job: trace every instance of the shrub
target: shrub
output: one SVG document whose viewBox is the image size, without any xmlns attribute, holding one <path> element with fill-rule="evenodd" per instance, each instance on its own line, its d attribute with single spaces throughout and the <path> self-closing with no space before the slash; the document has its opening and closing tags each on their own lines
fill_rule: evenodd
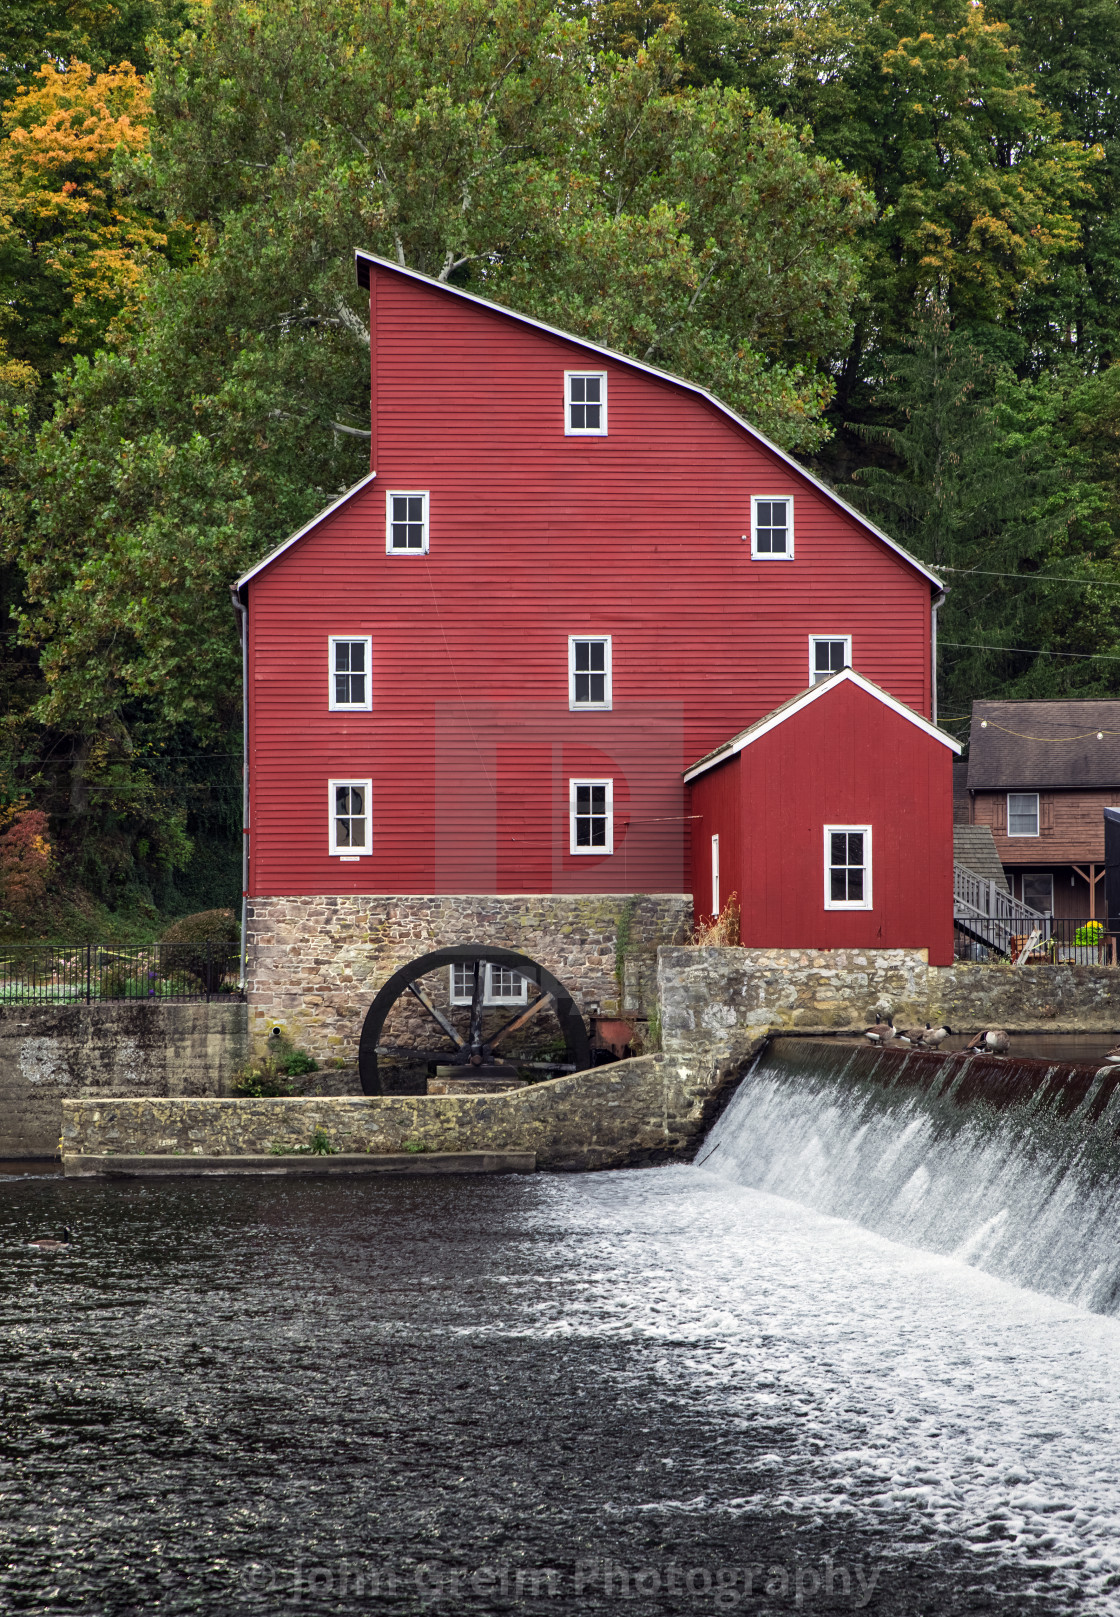
<svg viewBox="0 0 1120 1617">
<path fill-rule="evenodd" d="M 1104 925 L 1100 922 L 1091 921 L 1081 926 L 1075 931 L 1073 941 L 1075 945 L 1088 946 L 1096 946 L 1100 944 L 1104 934 Z"/>
<path fill-rule="evenodd" d="M 294 1091 L 290 1079 L 320 1070 L 318 1064 L 305 1050 L 295 1048 L 284 1036 L 272 1035 L 269 1039 L 266 1055 L 251 1060 L 238 1070 L 231 1081 L 232 1093 L 253 1098 L 267 1098 L 292 1095 Z"/>
<path fill-rule="evenodd" d="M 181 973 L 200 978 L 207 992 L 216 992 L 226 976 L 236 972 L 239 964 L 240 928 L 233 911 L 228 909 L 214 909 L 183 917 L 165 930 L 161 940 L 161 965 L 165 976 Z"/>
<path fill-rule="evenodd" d="M 0 837 L 0 891 L 5 907 L 16 915 L 28 915 L 43 898 L 52 867 L 52 849 L 47 837 L 48 821 L 44 812 L 16 804 L 0 820 L 0 827 L 7 821 L 7 828 Z"/>
</svg>

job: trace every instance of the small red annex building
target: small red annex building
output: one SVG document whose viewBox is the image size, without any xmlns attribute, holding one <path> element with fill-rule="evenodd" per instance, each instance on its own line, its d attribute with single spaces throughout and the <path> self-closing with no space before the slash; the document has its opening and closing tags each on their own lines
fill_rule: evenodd
<svg viewBox="0 0 1120 1617">
<path fill-rule="evenodd" d="M 740 907 L 740 940 L 743 946 L 822 949 L 903 947 L 927 950 L 931 965 L 953 963 L 953 906 L 952 761 L 961 746 L 950 736 L 849 668 L 796 696 L 693 765 L 683 776 L 691 791 L 696 911 L 716 915 L 733 895 Z"/>
</svg>

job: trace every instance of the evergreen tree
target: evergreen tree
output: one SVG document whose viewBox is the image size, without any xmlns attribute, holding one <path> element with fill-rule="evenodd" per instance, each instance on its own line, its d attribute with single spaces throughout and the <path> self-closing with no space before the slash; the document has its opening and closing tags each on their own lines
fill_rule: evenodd
<svg viewBox="0 0 1120 1617">
<path fill-rule="evenodd" d="M 941 613 L 939 634 L 941 706 L 947 719 L 966 720 L 974 697 L 1114 694 L 1120 686 L 1120 640 L 1116 621 L 1120 576 L 1106 497 L 1085 475 L 1089 469 L 1062 436 L 1059 419 L 1067 411 L 1060 386 L 1024 383 L 990 365 L 966 335 L 953 329 L 946 306 L 931 302 L 903 351 L 891 356 L 876 403 L 895 424 L 859 425 L 861 438 L 887 452 L 884 462 L 857 471 L 855 500 L 951 586 Z"/>
</svg>

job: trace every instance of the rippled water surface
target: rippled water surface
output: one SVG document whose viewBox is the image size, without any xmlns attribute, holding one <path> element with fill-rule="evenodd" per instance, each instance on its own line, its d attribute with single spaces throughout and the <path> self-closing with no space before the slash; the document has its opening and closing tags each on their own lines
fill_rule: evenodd
<svg viewBox="0 0 1120 1617">
<path fill-rule="evenodd" d="M 1005 1613 L 1119 1612 L 1120 1325 L 693 1167 L 593 1175 L 435 1181 L 185 1180 L 160 1184 L 0 1180 L 1 1607 L 18 1612 L 549 1611 Z M 76 1236 L 69 1252 L 38 1256 L 24 1242 L 68 1222 Z"/>
</svg>

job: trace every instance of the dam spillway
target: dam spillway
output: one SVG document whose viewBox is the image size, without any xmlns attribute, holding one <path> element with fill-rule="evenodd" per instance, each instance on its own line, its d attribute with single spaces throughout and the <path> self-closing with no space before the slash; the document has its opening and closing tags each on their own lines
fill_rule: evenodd
<svg viewBox="0 0 1120 1617">
<path fill-rule="evenodd" d="M 970 1054 L 945 1055 L 894 1047 L 878 1048 L 839 1040 L 778 1038 L 761 1053 L 697 1155 L 698 1164 L 722 1178 L 785 1197 L 831 1216 L 845 1218 L 898 1242 L 956 1258 L 988 1273 L 1096 1312 L 1120 1313 L 1120 1068 Z"/>
</svg>

